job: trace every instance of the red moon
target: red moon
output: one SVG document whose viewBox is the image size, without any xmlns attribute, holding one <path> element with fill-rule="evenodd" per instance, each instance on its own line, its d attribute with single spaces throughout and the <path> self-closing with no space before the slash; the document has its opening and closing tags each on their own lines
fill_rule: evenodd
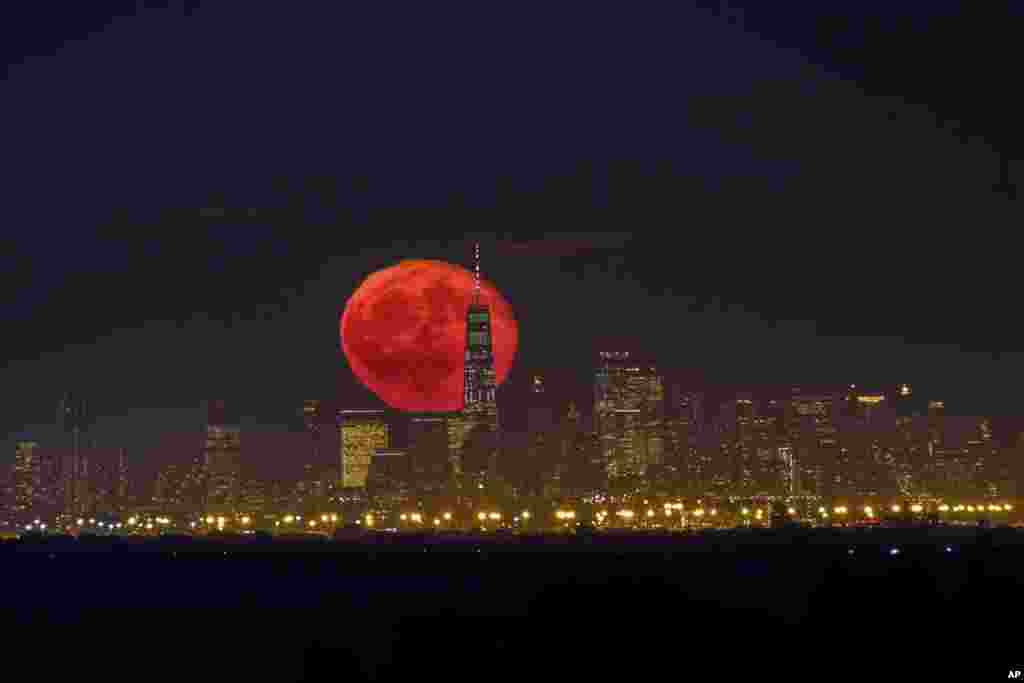
<svg viewBox="0 0 1024 683">
<path fill-rule="evenodd" d="M 349 300 L 340 319 L 340 334 L 343 351 L 354 373 L 362 383 L 391 407 L 408 412 L 454 412 L 462 409 L 462 399 L 467 310 L 474 296 L 474 276 L 468 270 L 446 262 L 430 260 L 408 260 L 374 273 L 364 280 Z M 480 301 L 490 307 L 496 380 L 499 385 L 507 378 L 517 350 L 518 330 L 511 306 L 491 283 L 482 281 Z"/>
</svg>

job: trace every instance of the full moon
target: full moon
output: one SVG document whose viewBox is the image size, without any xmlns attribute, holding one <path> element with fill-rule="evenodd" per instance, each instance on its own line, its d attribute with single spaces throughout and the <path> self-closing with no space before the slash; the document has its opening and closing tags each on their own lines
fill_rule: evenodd
<svg viewBox="0 0 1024 683">
<path fill-rule="evenodd" d="M 453 412 L 462 409 L 464 358 L 466 338 L 466 312 L 474 297 L 474 276 L 469 270 L 445 262 L 430 260 L 408 260 L 372 274 L 362 282 L 345 306 L 340 322 L 340 334 L 343 351 L 356 377 L 390 407 L 409 412 Z M 490 307 L 496 382 L 500 385 L 507 377 L 517 350 L 518 330 L 511 306 L 491 283 L 482 281 L 480 302 Z"/>
</svg>

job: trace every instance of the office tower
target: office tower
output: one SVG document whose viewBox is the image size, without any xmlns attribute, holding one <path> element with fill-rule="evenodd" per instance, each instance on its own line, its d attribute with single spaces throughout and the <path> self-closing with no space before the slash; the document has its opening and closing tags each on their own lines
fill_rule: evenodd
<svg viewBox="0 0 1024 683">
<path fill-rule="evenodd" d="M 201 451 L 193 456 L 184 468 L 184 478 L 181 488 L 181 498 L 184 509 L 190 512 L 200 512 L 205 510 L 207 494 L 207 480 L 208 482 L 205 451 Z"/>
<path fill-rule="evenodd" d="M 8 467 L 6 463 L 0 466 L 0 526 L 9 526 L 13 524 L 14 493 L 13 484 L 13 463 Z"/>
<path fill-rule="evenodd" d="M 268 494 L 266 483 L 253 477 L 247 477 L 243 479 L 240 491 L 239 511 L 250 516 L 262 514 L 267 511 L 268 502 L 267 498 Z"/>
<path fill-rule="evenodd" d="M 413 487 L 419 494 L 437 493 L 444 487 L 452 471 L 449 458 L 447 418 L 443 415 L 435 414 L 422 414 L 411 416 L 408 431 L 408 455 L 411 469 L 410 476 Z"/>
<path fill-rule="evenodd" d="M 343 486 L 347 488 L 365 488 L 370 464 L 374 451 L 379 448 L 388 448 L 390 444 L 390 432 L 385 413 L 378 410 L 344 410 L 339 413 L 341 450 L 341 467 Z"/>
<path fill-rule="evenodd" d="M 310 448 L 307 460 L 320 475 L 335 465 L 335 454 L 337 450 L 334 441 L 337 437 L 337 426 L 336 421 L 338 413 L 336 405 L 332 401 L 314 400 L 305 400 L 303 406 L 303 419 L 306 432 L 310 440 Z"/>
<path fill-rule="evenodd" d="M 303 418 L 306 431 L 310 438 L 311 444 L 310 453 L 308 459 L 310 463 L 321 463 L 321 439 L 323 432 L 322 401 L 318 400 L 305 400 L 303 406 Z"/>
<path fill-rule="evenodd" d="M 910 384 L 900 384 L 891 391 L 891 398 L 889 399 L 898 415 L 902 417 L 910 417 L 914 411 L 916 397 Z"/>
<path fill-rule="evenodd" d="M 184 493 L 189 466 L 184 465 L 170 464 L 160 468 L 157 474 L 153 490 L 152 502 L 155 507 L 162 512 L 171 513 L 182 508 L 184 503 Z"/>
<path fill-rule="evenodd" d="M 750 496 L 755 494 L 755 458 L 754 429 L 756 410 L 751 393 L 742 392 L 720 405 L 718 420 L 721 452 L 725 462 L 728 489 L 738 495 Z"/>
<path fill-rule="evenodd" d="M 305 472 L 312 471 L 312 475 L 305 478 L 317 481 L 315 486 L 320 491 L 319 495 L 330 496 L 334 491 L 342 486 L 340 463 L 336 455 L 339 451 L 337 420 L 338 414 L 335 402 L 319 400 L 305 400 L 302 407 L 304 427 L 309 441 L 309 451 L 303 466 Z"/>
<path fill-rule="evenodd" d="M 91 415 L 88 403 L 84 398 L 74 392 L 68 392 L 63 395 L 58 407 L 58 427 L 64 436 L 61 448 L 64 452 L 59 455 L 55 464 L 58 482 L 55 488 L 60 501 L 58 505 L 63 513 L 73 516 L 85 513 L 84 506 L 84 486 L 81 475 L 83 451 L 88 446 L 88 432 L 91 425 Z M 44 488 L 50 489 L 49 485 L 44 482 Z"/>
<path fill-rule="evenodd" d="M 810 496 L 828 498 L 838 485 L 836 481 L 843 457 L 839 443 L 838 422 L 847 403 L 843 392 L 831 390 L 810 390 L 794 387 L 788 397 L 777 401 L 773 409 L 777 411 L 776 433 L 780 459 L 785 479 L 784 488 L 789 496 Z"/>
<path fill-rule="evenodd" d="M 80 468 L 80 509 L 86 514 L 113 516 L 121 513 L 126 502 L 127 476 L 126 449 L 103 449 L 94 447 L 83 450 Z"/>
<path fill-rule="evenodd" d="M 671 463 L 682 492 L 692 496 L 704 492 L 709 470 L 709 464 L 706 460 L 708 453 L 698 447 L 698 441 L 704 425 L 704 397 L 703 393 L 676 387 L 675 412 L 668 419 L 669 435 L 671 439 Z"/>
<path fill-rule="evenodd" d="M 1018 502 L 1018 509 L 1020 506 L 1020 501 L 1024 500 L 1024 432 L 1018 432 L 1008 449 L 1008 463 L 1007 465 L 1009 485 L 1009 496 Z"/>
<path fill-rule="evenodd" d="M 17 523 L 22 524 L 36 513 L 40 499 L 42 480 L 42 465 L 38 443 L 30 441 L 20 441 L 15 444 L 15 456 L 13 472 L 14 487 L 13 517 Z"/>
<path fill-rule="evenodd" d="M 208 402 L 208 410 L 205 442 L 203 452 L 203 469 L 206 487 L 205 513 L 228 515 L 235 513 L 238 502 L 241 472 L 241 438 L 239 426 L 226 424 L 228 418 L 224 401 L 214 400 Z"/>
<path fill-rule="evenodd" d="M 411 472 L 408 451 L 403 449 L 381 448 L 376 448 L 373 453 L 368 471 L 366 487 L 369 493 L 377 503 L 388 505 L 400 504 L 408 499 L 410 476 Z"/>
<path fill-rule="evenodd" d="M 899 437 L 900 419 L 884 391 L 867 389 L 851 385 L 844 396 L 845 412 L 838 417 L 839 450 L 838 457 L 832 460 L 829 481 L 829 493 L 850 500 L 871 500 L 913 495 L 918 491 L 918 485 L 911 476 L 907 450 L 903 449 Z"/>
<path fill-rule="evenodd" d="M 752 470 L 753 488 L 756 495 L 780 498 L 786 496 L 792 496 L 792 475 L 791 464 L 787 457 L 791 455 L 791 451 L 783 451 L 787 444 L 785 439 L 780 439 L 780 422 L 783 418 L 782 407 L 780 401 L 773 399 L 758 402 L 751 429 L 752 439 Z"/>
<path fill-rule="evenodd" d="M 568 454 L 574 446 L 575 431 L 572 425 L 579 417 L 573 403 L 569 404 L 569 415 L 556 424 L 551 396 L 545 391 L 543 376 L 535 375 L 532 381 L 527 410 L 525 454 L 519 469 L 521 488 L 534 494 L 539 494 L 545 479 L 557 479 L 561 470 L 569 460 Z"/>
<path fill-rule="evenodd" d="M 476 244 L 475 287 L 474 298 L 467 311 L 464 362 L 463 409 L 449 418 L 449 445 L 457 461 L 460 473 L 477 481 L 496 473 L 499 445 L 499 418 L 496 399 L 496 381 L 490 308 L 481 300 L 480 285 L 480 249 Z"/>
<path fill-rule="evenodd" d="M 308 463 L 302 466 L 302 472 L 292 489 L 290 496 L 290 507 L 304 514 L 308 514 L 319 511 L 326 507 L 330 493 L 334 490 L 329 486 L 330 482 L 326 479 L 324 470 Z"/>
<path fill-rule="evenodd" d="M 556 476 L 549 487 L 552 492 L 572 498 L 586 498 L 608 489 L 607 463 L 603 459 L 600 439 L 589 423 L 579 412 L 571 402 L 568 410 L 560 424 L 560 451 L 557 462 Z"/>
<path fill-rule="evenodd" d="M 628 352 L 600 352 L 595 379 L 595 427 L 601 441 L 610 477 L 643 476 L 649 463 L 660 456 L 652 441 L 664 419 L 663 381 L 653 364 L 641 360 Z"/>
</svg>

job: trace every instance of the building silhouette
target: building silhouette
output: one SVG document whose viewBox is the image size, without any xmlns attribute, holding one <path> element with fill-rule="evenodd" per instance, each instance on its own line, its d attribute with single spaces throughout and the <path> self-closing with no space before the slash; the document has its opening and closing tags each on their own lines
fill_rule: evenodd
<svg viewBox="0 0 1024 683">
<path fill-rule="evenodd" d="M 58 405 L 58 428 L 62 435 L 61 452 L 53 463 L 44 474 L 44 488 L 49 492 L 51 488 L 56 489 L 56 494 L 60 501 L 57 505 L 62 513 L 68 516 L 77 516 L 86 513 L 83 450 L 90 446 L 89 434 L 92 418 L 88 401 L 76 392 L 65 392 Z M 48 481 L 54 476 L 58 479 L 55 486 Z"/>
<path fill-rule="evenodd" d="M 207 421 L 202 464 L 203 477 L 205 485 L 205 513 L 216 515 L 227 515 L 236 513 L 239 500 L 241 477 L 241 439 L 240 428 L 235 424 L 227 424 L 229 420 L 224 400 L 210 400 L 207 406 Z"/>
<path fill-rule="evenodd" d="M 410 477 L 417 494 L 422 496 L 426 495 L 439 494 L 449 482 L 454 473 L 454 465 L 451 461 L 448 442 L 448 418 L 441 414 L 418 414 L 410 417 L 408 432 L 408 454 L 411 472 Z"/>
</svg>

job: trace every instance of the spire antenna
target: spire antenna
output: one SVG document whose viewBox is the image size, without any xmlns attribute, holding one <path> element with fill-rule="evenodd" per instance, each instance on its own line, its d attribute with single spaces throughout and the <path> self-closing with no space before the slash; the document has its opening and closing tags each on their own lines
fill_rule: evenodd
<svg viewBox="0 0 1024 683">
<path fill-rule="evenodd" d="M 480 302 L 481 282 L 480 245 L 478 241 L 475 245 L 475 270 L 474 293 L 474 301 L 478 306 Z"/>
</svg>

